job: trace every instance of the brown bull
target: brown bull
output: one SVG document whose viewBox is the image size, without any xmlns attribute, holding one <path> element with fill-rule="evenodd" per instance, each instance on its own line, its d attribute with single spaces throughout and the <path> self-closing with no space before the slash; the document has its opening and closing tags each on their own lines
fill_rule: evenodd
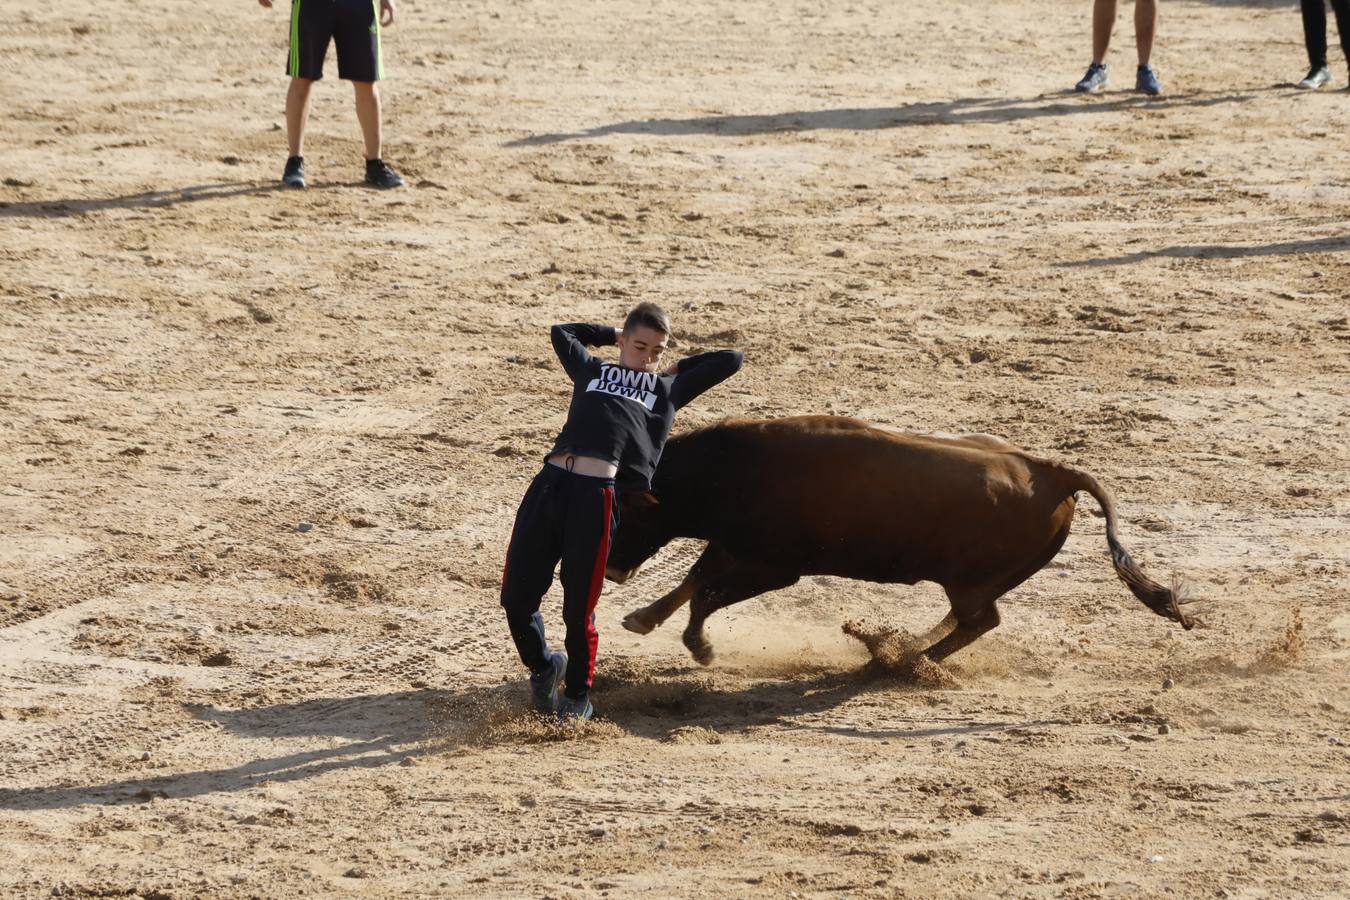
<svg viewBox="0 0 1350 900">
<path fill-rule="evenodd" d="M 645 560 L 676 536 L 707 540 L 708 545 L 678 588 L 624 618 L 625 628 L 647 634 L 688 601 L 692 612 L 682 640 L 699 663 L 711 663 L 712 651 L 702 626 L 712 612 L 756 595 L 792 585 L 803 575 L 831 575 L 885 583 L 935 582 L 946 590 L 952 611 L 928 634 L 925 655 L 937 662 L 1000 624 L 996 600 L 1043 568 L 1063 546 L 1070 529 L 1078 491 L 1088 491 L 1105 513 L 1107 541 L 1116 574 L 1149 609 L 1190 629 L 1194 622 L 1180 611 L 1175 592 L 1147 578 L 1117 540 L 1117 516 L 1110 494 L 1085 471 L 1032 455 L 995 436 L 913 434 L 844 417 L 808 416 L 781 419 L 728 421 L 672 438 L 665 448 L 649 494 L 625 496 L 606 572 L 612 581 L 625 582 Z"/>
</svg>

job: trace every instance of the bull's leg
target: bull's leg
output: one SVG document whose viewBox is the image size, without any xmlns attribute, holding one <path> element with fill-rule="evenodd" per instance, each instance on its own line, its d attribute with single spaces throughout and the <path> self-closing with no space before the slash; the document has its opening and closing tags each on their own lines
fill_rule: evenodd
<svg viewBox="0 0 1350 900">
<path fill-rule="evenodd" d="M 710 543 L 689 571 L 679 586 L 661 598 L 642 608 L 630 612 L 622 622 L 624 629 L 640 634 L 647 634 L 662 624 L 674 613 L 693 598 L 698 589 L 710 578 L 720 575 L 734 565 L 734 560 L 718 544 Z"/>
<path fill-rule="evenodd" d="M 627 614 L 622 621 L 623 627 L 631 632 L 644 635 L 658 627 L 671 615 L 692 598 L 699 583 L 688 573 L 685 578 L 675 589 L 648 605 Z"/>
<path fill-rule="evenodd" d="M 919 642 L 930 645 L 951 633 L 958 623 L 955 613 L 949 611 L 944 618 L 921 637 L 919 638 Z"/>
<path fill-rule="evenodd" d="M 995 604 L 999 594 L 984 590 L 958 590 L 949 588 L 947 592 L 954 610 L 948 618 L 955 618 L 956 628 L 925 650 L 924 655 L 934 662 L 938 662 L 966 646 L 999 624 L 1000 617 Z"/>
<path fill-rule="evenodd" d="M 689 622 L 683 634 L 682 640 L 697 662 L 705 666 L 711 664 L 713 657 L 712 648 L 704 633 L 704 625 L 708 616 L 717 610 L 763 593 L 792 585 L 800 578 L 799 573 L 754 562 L 736 561 L 733 568 L 709 580 L 693 595 Z"/>
<path fill-rule="evenodd" d="M 1074 502 L 1071 496 L 1056 509 L 1055 529 L 1040 552 L 1020 566 L 981 585 L 945 588 L 952 605 L 952 612 L 943 623 L 954 617 L 956 629 L 924 651 L 924 655 L 936 662 L 962 649 L 999 624 L 1000 618 L 996 605 L 997 600 L 1035 574 L 1055 556 L 1066 541 L 1071 524 Z"/>
</svg>

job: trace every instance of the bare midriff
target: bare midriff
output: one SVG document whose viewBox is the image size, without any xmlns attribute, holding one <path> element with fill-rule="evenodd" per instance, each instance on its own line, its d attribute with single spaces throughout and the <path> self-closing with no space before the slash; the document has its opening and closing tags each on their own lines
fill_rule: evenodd
<svg viewBox="0 0 1350 900">
<path fill-rule="evenodd" d="M 617 474 L 617 465 L 599 458 L 560 452 L 547 457 L 547 463 L 576 474 L 593 477 L 612 478 Z"/>
</svg>

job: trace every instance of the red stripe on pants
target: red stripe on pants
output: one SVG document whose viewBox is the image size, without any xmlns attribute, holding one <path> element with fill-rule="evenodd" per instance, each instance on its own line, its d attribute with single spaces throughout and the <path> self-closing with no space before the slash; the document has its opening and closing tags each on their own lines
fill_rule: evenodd
<svg viewBox="0 0 1350 900">
<path fill-rule="evenodd" d="M 598 635 L 593 618 L 594 613 L 603 585 L 603 580 L 610 542 L 611 534 L 614 488 L 603 488 L 603 532 L 598 548 L 586 605 L 586 623 L 589 653 L 589 662 L 586 681 L 588 689 L 593 680 L 598 648 Z"/>
</svg>

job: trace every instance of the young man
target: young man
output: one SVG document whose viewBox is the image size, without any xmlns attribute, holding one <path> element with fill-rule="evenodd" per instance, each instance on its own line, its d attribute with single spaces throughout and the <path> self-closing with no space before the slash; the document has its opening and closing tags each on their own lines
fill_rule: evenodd
<svg viewBox="0 0 1350 900">
<path fill-rule="evenodd" d="M 589 719 L 594 711 L 589 698 L 598 641 L 593 615 L 602 585 L 612 530 L 618 525 L 614 489 L 646 491 L 678 409 L 738 371 L 744 359 L 739 351 L 723 350 L 687 357 L 659 372 L 658 363 L 669 343 L 671 328 L 666 314 L 656 304 L 642 303 L 629 313 L 621 329 L 591 324 L 554 325 L 552 344 L 574 386 L 567 421 L 520 504 L 504 566 L 501 601 L 520 659 L 529 669 L 533 708 L 571 720 Z M 566 653 L 549 651 L 539 609 L 560 559 Z M 619 345 L 618 363 L 605 362 L 588 353 L 586 346 Z M 565 680 L 564 696 L 557 694 Z"/>
<path fill-rule="evenodd" d="M 1150 62 L 1152 47 L 1159 20 L 1158 0 L 1135 0 L 1134 19 L 1138 59 L 1136 78 L 1136 90 L 1155 97 L 1162 93 L 1162 85 Z M 1107 84 L 1107 69 L 1105 60 L 1117 14 L 1117 0 L 1094 0 L 1093 17 L 1093 60 L 1085 75 L 1075 86 L 1076 92 L 1097 93 Z"/>
<path fill-rule="evenodd" d="M 1327 45 L 1326 0 L 1301 0 L 1301 10 L 1306 49 L 1310 63 L 1309 74 L 1299 82 L 1299 87 L 1306 89 L 1317 89 L 1332 80 L 1328 66 Z M 1347 61 L 1350 62 L 1350 0 L 1330 0 L 1334 10 L 1342 49 Z"/>
<path fill-rule="evenodd" d="M 366 162 L 365 183 L 381 188 L 403 187 L 404 179 L 382 159 L 381 103 L 376 83 L 383 75 L 383 65 L 380 28 L 392 25 L 395 17 L 394 0 L 292 0 L 287 74 L 292 76 L 285 106 L 290 155 L 285 166 L 282 183 L 295 188 L 306 187 L 303 151 L 304 136 L 310 109 L 311 92 L 314 82 L 322 78 L 324 62 L 330 40 L 336 43 L 339 78 L 353 82 L 357 115 L 364 138 Z M 257 0 L 263 8 L 271 8 L 274 0 Z"/>
</svg>

